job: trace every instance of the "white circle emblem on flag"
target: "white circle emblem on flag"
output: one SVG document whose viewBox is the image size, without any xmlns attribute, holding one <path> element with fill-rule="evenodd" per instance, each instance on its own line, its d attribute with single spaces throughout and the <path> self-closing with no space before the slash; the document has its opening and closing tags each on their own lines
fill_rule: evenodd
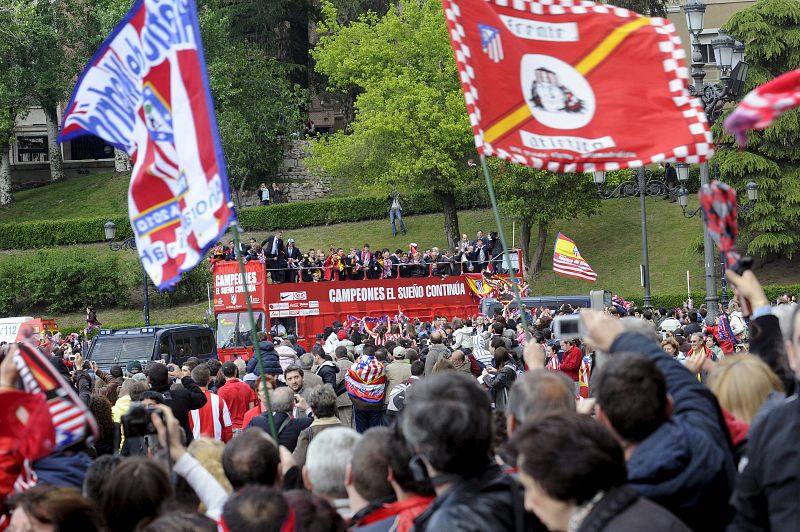
<svg viewBox="0 0 800 532">
<path fill-rule="evenodd" d="M 556 129 L 575 129 L 585 126 L 592 120 L 596 107 L 594 93 L 587 80 L 569 64 L 554 57 L 537 54 L 527 54 L 521 59 L 520 76 L 522 93 L 534 118 L 545 126 Z"/>
</svg>

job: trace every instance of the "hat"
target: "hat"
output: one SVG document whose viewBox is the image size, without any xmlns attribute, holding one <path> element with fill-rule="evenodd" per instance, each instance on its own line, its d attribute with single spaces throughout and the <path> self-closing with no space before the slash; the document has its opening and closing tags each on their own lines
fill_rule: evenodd
<svg viewBox="0 0 800 532">
<path fill-rule="evenodd" d="M 339 340 L 344 340 L 346 337 L 347 339 L 347 334 L 345 330 L 341 329 L 340 329 L 337 334 L 338 341 Z"/>
<path fill-rule="evenodd" d="M 343 323 L 337 320 L 335 322 L 334 320 L 332 324 L 333 326 L 334 327 L 342 327 Z"/>
<path fill-rule="evenodd" d="M 249 373 L 245 374 L 242 380 L 245 382 L 252 382 L 258 380 L 258 376 L 254 373 Z"/>
<path fill-rule="evenodd" d="M 142 371 L 142 366 L 140 362 L 135 360 L 131 361 L 128 361 L 126 370 L 127 368 L 128 373 L 133 375 L 134 374 L 141 373 Z"/>
<path fill-rule="evenodd" d="M 287 241 L 287 243 L 295 243 L 295 240 L 293 238 L 289 238 Z"/>
<path fill-rule="evenodd" d="M 396 346 L 392 352 L 394 359 L 400 360 L 405 358 L 406 348 L 402 346 Z"/>
</svg>

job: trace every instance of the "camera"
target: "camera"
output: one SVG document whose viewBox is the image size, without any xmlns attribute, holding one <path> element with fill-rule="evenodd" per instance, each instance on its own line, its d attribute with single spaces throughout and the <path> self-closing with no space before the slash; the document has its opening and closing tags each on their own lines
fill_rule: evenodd
<svg viewBox="0 0 800 532">
<path fill-rule="evenodd" d="M 585 336 L 585 330 L 583 324 L 579 315 L 575 314 L 566 315 L 556 316 L 552 323 L 552 330 L 554 338 L 561 340 L 567 340 L 576 339 Z"/>
<path fill-rule="evenodd" d="M 156 434 L 156 429 L 151 420 L 151 414 L 156 413 L 162 418 L 162 422 L 165 422 L 162 412 L 153 406 L 146 406 L 139 402 L 133 402 L 127 414 L 121 416 L 121 419 L 125 438 Z"/>
</svg>

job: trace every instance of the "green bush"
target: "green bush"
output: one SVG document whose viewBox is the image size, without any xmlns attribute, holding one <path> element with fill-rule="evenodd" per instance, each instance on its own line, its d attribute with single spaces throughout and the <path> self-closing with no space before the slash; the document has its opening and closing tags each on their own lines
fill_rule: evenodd
<svg viewBox="0 0 800 532">
<path fill-rule="evenodd" d="M 0 224 L 0 249 L 19 249 L 40 248 L 82 243 L 101 242 L 105 240 L 103 225 L 110 219 L 116 224 L 117 228 L 116 238 L 120 239 L 132 236 L 132 231 L 127 217 L 97 217 L 81 219 L 38 221 Z"/>
<path fill-rule="evenodd" d="M 651 297 L 653 307 L 658 308 L 663 307 L 667 309 L 682 307 L 687 297 L 686 293 L 678 294 L 655 294 Z M 785 293 L 796 295 L 800 295 L 800 284 L 794 284 L 792 285 L 768 285 L 764 286 L 764 290 L 768 299 L 774 303 L 776 299 Z M 692 292 L 692 298 L 696 307 L 705 303 L 705 292 Z M 626 297 L 627 300 L 633 301 L 639 306 L 643 306 L 643 298 L 640 293 L 631 297 Z M 733 289 L 729 287 L 728 297 L 731 301 L 734 297 L 734 293 Z M 721 292 L 717 295 L 721 298 Z"/>
</svg>

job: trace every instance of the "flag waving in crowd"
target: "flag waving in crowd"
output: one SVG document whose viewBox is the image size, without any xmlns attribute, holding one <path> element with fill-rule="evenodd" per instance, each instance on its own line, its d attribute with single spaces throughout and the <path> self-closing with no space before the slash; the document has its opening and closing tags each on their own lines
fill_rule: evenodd
<svg viewBox="0 0 800 532">
<path fill-rule="evenodd" d="M 171 288 L 180 280 L 180 275 L 196 266 L 236 217 L 231 207 L 228 180 L 206 73 L 196 7 L 193 0 L 138 0 L 96 53 L 79 79 L 65 114 L 60 142 L 91 133 L 129 154 L 134 163 L 128 198 L 130 219 L 139 255 L 148 274 L 159 289 Z"/>
<path fill-rule="evenodd" d="M 554 246 L 553 265 L 553 272 L 561 275 L 581 279 L 593 282 L 597 280 L 597 275 L 587 262 L 581 255 L 574 241 L 568 238 L 559 232 Z"/>
<path fill-rule="evenodd" d="M 746 132 L 750 129 L 766 129 L 785 112 L 800 105 L 800 68 L 782 75 L 756 88 L 745 96 L 743 100 L 724 122 L 725 129 L 733 133 L 740 145 L 746 145 Z"/>
<path fill-rule="evenodd" d="M 510 2 L 506 0 L 442 0 L 478 152 L 554 172 L 577 172 L 635 167 L 667 160 L 692 163 L 703 162 L 713 154 L 711 134 L 699 99 L 690 97 L 684 50 L 672 24 L 665 19 L 643 17 L 629 10 L 607 5 L 569 0 L 530 0 Z M 630 83 L 630 65 L 636 65 L 639 83 Z M 659 135 L 642 135 L 658 123 Z"/>
</svg>

